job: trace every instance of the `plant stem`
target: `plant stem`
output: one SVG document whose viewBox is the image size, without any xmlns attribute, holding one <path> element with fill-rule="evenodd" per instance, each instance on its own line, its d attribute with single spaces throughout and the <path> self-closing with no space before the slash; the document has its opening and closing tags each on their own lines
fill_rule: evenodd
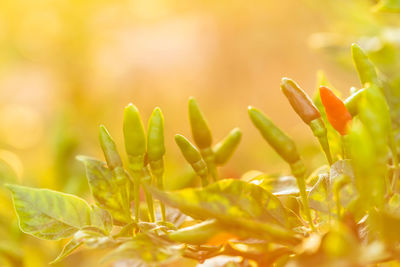
<svg viewBox="0 0 400 267">
<path fill-rule="evenodd" d="M 213 151 L 211 147 L 203 149 L 201 149 L 200 152 L 205 162 L 206 162 L 209 173 L 213 179 L 214 182 L 218 181 L 219 178 L 215 162 L 215 156 Z"/>
<path fill-rule="evenodd" d="M 321 146 L 324 152 L 328 162 L 330 166 L 332 165 L 333 161 L 327 136 L 327 130 L 321 118 L 317 118 L 319 119 L 312 120 L 309 125 L 313 133 L 318 139 Z"/>
<path fill-rule="evenodd" d="M 140 199 L 140 179 L 136 173 L 132 173 L 133 181 L 134 181 L 133 185 L 134 193 L 134 204 L 135 212 L 134 210 L 135 218 L 134 222 L 139 222 L 139 217 Z"/>
<path fill-rule="evenodd" d="M 155 222 L 155 217 L 154 204 L 153 199 L 151 194 L 146 187 L 151 185 L 151 182 L 152 178 L 149 171 L 148 166 L 145 166 L 142 171 L 142 177 L 141 181 L 143 184 L 143 191 L 144 189 L 147 204 L 149 217 L 151 222 Z"/>
<path fill-rule="evenodd" d="M 397 152 L 397 148 L 394 136 L 393 131 L 390 131 L 389 136 L 389 140 L 390 148 L 392 152 L 393 166 L 394 166 L 392 184 L 392 191 L 396 191 L 397 182 L 398 182 L 400 168 L 399 165 L 399 160 Z"/>
<path fill-rule="evenodd" d="M 163 179 L 163 175 L 161 172 L 160 174 L 156 174 L 155 176 L 157 183 L 157 185 L 158 189 L 163 190 L 164 188 Z M 160 206 L 162 218 L 163 223 L 164 222 L 166 222 L 166 218 L 165 207 L 164 202 L 163 204 L 161 200 L 160 202 Z"/>
<path fill-rule="evenodd" d="M 302 161 L 300 160 L 295 163 L 290 165 L 292 170 L 292 174 L 296 177 L 298 187 L 299 187 L 300 194 L 304 208 L 305 213 L 308 221 L 312 230 L 316 230 L 312 220 L 311 211 L 309 207 L 309 204 L 306 189 L 306 185 L 304 177 L 305 171 L 305 167 Z"/>
</svg>

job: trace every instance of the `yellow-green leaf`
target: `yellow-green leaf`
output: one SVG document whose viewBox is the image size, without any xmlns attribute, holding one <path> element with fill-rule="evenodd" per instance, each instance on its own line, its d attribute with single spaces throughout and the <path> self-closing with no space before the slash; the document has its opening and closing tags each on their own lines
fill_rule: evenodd
<svg viewBox="0 0 400 267">
<path fill-rule="evenodd" d="M 85 227 L 96 227 L 106 232 L 104 225 L 97 220 L 94 222 L 91 221 L 93 210 L 84 200 L 73 195 L 58 192 L 46 189 L 38 189 L 15 185 L 7 185 L 13 195 L 14 204 L 19 220 L 19 224 L 22 231 L 33 236 L 44 239 L 57 240 L 71 236 L 79 230 Z"/>
</svg>

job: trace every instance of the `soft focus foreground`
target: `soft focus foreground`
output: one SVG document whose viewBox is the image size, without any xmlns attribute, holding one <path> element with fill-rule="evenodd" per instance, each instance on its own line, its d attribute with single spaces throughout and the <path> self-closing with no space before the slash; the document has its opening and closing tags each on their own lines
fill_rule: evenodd
<svg viewBox="0 0 400 267">
<path fill-rule="evenodd" d="M 295 115 L 279 89 L 280 77 L 287 76 L 296 79 L 310 95 L 316 90 L 316 71 L 323 68 L 330 81 L 347 98 L 350 85 L 358 85 L 356 72 L 351 68 L 350 43 L 359 42 L 378 66 L 395 86 L 398 82 L 397 76 L 399 31 L 396 27 L 397 14 L 371 12 L 371 4 L 367 1 L 324 1 L 326 6 L 310 1 L 287 1 L 279 4 L 262 1 L 254 3 L 224 1 L 195 3 L 179 3 L 171 1 L 18 1 L 4 0 L 0 5 L 0 85 L 1 91 L 0 122 L 2 173 L 0 182 L 17 182 L 29 186 L 49 188 L 90 198 L 83 167 L 74 159 L 79 153 L 101 158 L 97 130 L 100 123 L 105 124 L 122 152 L 122 108 L 131 101 L 138 106 L 144 118 L 149 118 L 154 105 L 161 106 L 165 117 L 166 167 L 166 189 L 177 189 L 187 185 L 185 165 L 173 138 L 176 132 L 189 136 L 190 131 L 186 109 L 188 96 L 195 96 L 208 120 L 216 140 L 222 139 L 232 127 L 241 127 L 244 137 L 232 159 L 221 171 L 221 176 L 237 178 L 253 168 L 268 173 L 289 173 L 289 170 L 258 136 L 245 111 L 248 104 L 259 107 L 278 125 L 295 138 L 308 169 L 312 170 L 325 163 L 325 159 L 311 133 Z M 60 248 L 49 242 L 37 240 L 19 232 L 8 191 L 1 189 L 1 228 L 0 253 L 25 266 L 44 266 L 58 254 Z M 77 252 L 59 266 L 88 266 L 97 264 L 98 258 L 94 252 Z M 330 56 L 341 65 L 331 64 Z"/>
</svg>

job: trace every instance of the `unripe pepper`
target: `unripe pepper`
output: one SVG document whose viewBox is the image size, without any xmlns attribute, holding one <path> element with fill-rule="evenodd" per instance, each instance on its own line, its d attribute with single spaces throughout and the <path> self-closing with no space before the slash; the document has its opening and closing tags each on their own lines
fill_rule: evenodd
<svg viewBox="0 0 400 267">
<path fill-rule="evenodd" d="M 328 120 L 333 127 L 342 135 L 346 135 L 347 131 L 348 124 L 352 121 L 352 117 L 345 105 L 329 88 L 322 86 L 319 89 L 322 103 L 325 109 L 327 116 Z"/>
<path fill-rule="evenodd" d="M 114 179 L 120 190 L 122 201 L 125 210 L 129 210 L 130 203 L 129 198 L 130 183 L 124 170 L 120 156 L 118 152 L 114 141 L 108 132 L 104 125 L 101 125 L 99 131 L 99 136 L 101 147 L 103 151 L 107 164 L 112 173 Z"/>
<path fill-rule="evenodd" d="M 364 88 L 355 92 L 345 99 L 344 103 L 346 107 L 349 112 L 353 117 L 357 115 L 359 111 L 359 104 L 364 94 L 365 90 Z"/>
<path fill-rule="evenodd" d="M 198 105 L 194 98 L 190 98 L 188 103 L 189 117 L 193 139 L 194 139 L 195 143 L 200 150 L 200 152 L 206 163 L 210 174 L 213 178 L 215 182 L 218 178 L 218 175 L 215 162 L 215 155 L 212 149 L 212 135 L 207 122 Z"/>
<path fill-rule="evenodd" d="M 242 134 L 239 128 L 234 128 L 228 135 L 222 141 L 215 145 L 213 149 L 215 154 L 215 163 L 218 165 L 222 165 L 226 163 L 232 155 L 235 150 L 237 147 L 241 139 Z"/>
<path fill-rule="evenodd" d="M 125 146 L 128 157 L 130 168 L 134 171 L 141 171 L 144 166 L 144 162 L 146 151 L 146 138 L 143 125 L 140 116 L 138 109 L 132 104 L 129 104 L 124 111 L 123 130 L 125 142 Z"/>
<path fill-rule="evenodd" d="M 378 85 L 379 85 L 379 82 L 375 67 L 369 59 L 365 53 L 360 47 L 360 46 L 354 43 L 351 48 L 352 55 L 353 61 L 358 73 L 361 82 L 364 87 L 367 83 Z"/>
<path fill-rule="evenodd" d="M 189 117 L 192 133 L 193 138 L 197 146 L 201 149 L 209 148 L 212 144 L 212 135 L 207 122 L 198 105 L 194 98 L 190 98 L 188 105 L 189 113 Z"/>
<path fill-rule="evenodd" d="M 140 115 L 138 110 L 134 105 L 130 104 L 124 109 L 123 128 L 125 146 L 128 157 L 129 166 L 128 170 L 129 170 L 133 179 L 134 186 L 134 190 L 133 194 L 135 203 L 135 219 L 137 222 L 139 218 L 140 196 L 140 186 L 142 183 L 149 184 L 151 179 L 148 174 L 147 163 L 145 162 L 146 154 L 146 136 Z M 154 214 L 153 201 L 151 195 L 148 193 L 146 188 L 144 188 L 148 207 L 149 216 L 153 222 L 155 217 Z"/>
<path fill-rule="evenodd" d="M 253 107 L 249 107 L 248 110 L 249 115 L 253 123 L 260 132 L 263 137 L 271 146 L 284 160 L 290 164 L 294 164 L 300 160 L 300 156 L 294 143 L 291 139 L 268 119 L 262 112 L 257 109 Z"/>
<path fill-rule="evenodd" d="M 99 138 L 100 142 L 107 164 L 111 171 L 119 167 L 122 167 L 122 162 L 119 154 L 116 147 L 115 143 L 110 135 L 104 125 L 101 125 L 99 129 Z"/>
<path fill-rule="evenodd" d="M 248 110 L 249 115 L 253 123 L 259 131 L 263 137 L 271 146 L 290 166 L 293 174 L 296 178 L 297 184 L 299 188 L 300 194 L 304 208 L 305 213 L 309 222 L 311 228 L 314 229 L 313 223 L 309 206 L 306 189 L 306 185 L 304 177 L 305 173 L 305 168 L 304 164 L 301 159 L 294 142 L 283 132 L 276 126 L 261 112 L 253 107 L 249 107 Z"/>
<path fill-rule="evenodd" d="M 204 185 L 205 187 L 208 183 L 207 178 L 208 173 L 207 166 L 200 153 L 194 145 L 183 136 L 178 134 L 176 135 L 175 136 L 175 140 L 183 155 L 187 162 L 191 165 L 193 169 L 196 173 L 201 179 L 203 187 Z"/>
<path fill-rule="evenodd" d="M 154 110 L 150 118 L 148 126 L 147 149 L 147 153 L 150 166 L 152 172 L 156 179 L 157 183 L 157 187 L 162 190 L 164 186 L 163 180 L 164 168 L 164 156 L 165 152 L 164 137 L 164 118 L 160 108 L 156 107 Z M 166 221 L 165 208 L 164 203 L 160 203 L 161 212 L 163 221 Z"/>
<path fill-rule="evenodd" d="M 281 85 L 281 89 L 284 94 L 287 98 L 295 111 L 305 123 L 309 125 L 314 134 L 318 139 L 330 165 L 332 164 L 332 158 L 329 146 L 327 135 L 327 130 L 323 121 L 321 118 L 321 114 L 310 98 L 300 87 L 297 83 L 292 80 L 288 78 L 282 78 Z"/>
</svg>

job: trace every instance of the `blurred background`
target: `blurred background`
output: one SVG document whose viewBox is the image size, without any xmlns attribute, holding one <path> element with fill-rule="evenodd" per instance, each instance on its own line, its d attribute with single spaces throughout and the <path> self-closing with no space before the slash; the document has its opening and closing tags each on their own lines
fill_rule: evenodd
<svg viewBox="0 0 400 267">
<path fill-rule="evenodd" d="M 76 194 L 88 198 L 84 169 L 75 159 L 75 155 L 82 154 L 102 158 L 98 140 L 98 126 L 103 123 L 109 130 L 122 152 L 122 114 L 124 106 L 131 102 L 139 108 L 145 125 L 154 107 L 162 107 L 166 122 L 167 170 L 167 188 L 176 188 L 187 167 L 173 140 L 174 134 L 179 133 L 190 136 L 187 108 L 188 96 L 194 96 L 208 119 L 216 143 L 235 127 L 240 127 L 243 132 L 242 142 L 230 162 L 222 170 L 222 177 L 240 177 L 244 172 L 254 169 L 270 173 L 286 173 L 288 168 L 261 138 L 248 119 L 247 106 L 252 105 L 260 108 L 295 139 L 310 171 L 325 161 L 308 127 L 297 117 L 280 91 L 280 78 L 286 76 L 294 79 L 311 95 L 316 87 L 316 72 L 322 69 L 331 83 L 346 97 L 351 86 L 360 86 L 350 58 L 350 44 L 358 41 L 382 69 L 390 74 L 394 69 L 384 68 L 397 62 L 400 33 L 398 16 L 390 13 L 379 13 L 371 11 L 375 1 L 319 0 L 249 1 L 103 0 L 0 0 L 0 183 L 15 182 L 31 186 L 48 188 Z M 0 202 L 0 257 L 6 257 L 19 266 L 44 266 L 58 254 L 61 245 L 34 239 L 19 232 L 8 192 L 2 192 Z M 59 266 L 90 266 L 90 257 L 83 257 L 79 252 Z"/>
</svg>

